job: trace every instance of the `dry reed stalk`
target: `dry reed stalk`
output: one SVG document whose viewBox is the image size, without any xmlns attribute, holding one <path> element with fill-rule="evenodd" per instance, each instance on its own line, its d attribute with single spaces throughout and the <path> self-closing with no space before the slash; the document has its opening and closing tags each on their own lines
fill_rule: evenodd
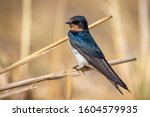
<svg viewBox="0 0 150 117">
<path fill-rule="evenodd" d="M 33 89 L 37 88 L 35 84 L 30 84 L 32 85 L 26 85 L 28 86 L 21 87 L 18 89 L 14 89 L 10 91 L 7 91 L 3 93 L 0 93 L 0 99 L 3 99 L 16 94 L 24 92 L 29 90 L 33 90 Z"/>
<path fill-rule="evenodd" d="M 21 34 L 21 39 L 20 54 L 20 59 L 21 59 L 29 55 L 30 48 L 31 32 L 31 8 L 32 10 L 31 5 L 32 7 L 31 2 L 33 1 L 29 0 L 23 0 L 22 3 L 22 25 L 21 29 L 22 27 Z M 11 80 L 13 81 L 17 81 L 22 79 L 26 79 L 26 77 L 21 77 L 24 76 L 28 76 L 25 74 L 28 74 L 28 64 L 27 64 L 24 66 L 19 68 L 12 72 L 11 76 Z M 11 98 L 15 99 L 19 97 L 21 97 L 18 99 L 25 99 L 25 97 L 27 94 L 28 93 L 24 92 L 24 95 L 19 95 L 21 96 L 16 95 L 13 97 Z"/>
<path fill-rule="evenodd" d="M 149 78 L 150 78 L 149 66 L 150 66 L 149 58 L 150 54 L 149 52 L 150 44 L 149 45 L 150 41 L 150 37 L 149 32 L 150 32 L 149 23 L 149 15 L 148 0 L 139 0 L 138 8 L 139 10 L 139 22 L 140 38 L 140 53 L 141 63 L 139 67 L 139 71 L 143 71 L 139 73 L 140 78 L 142 78 L 139 83 L 140 87 L 144 87 L 145 90 L 143 90 L 140 92 L 142 93 L 138 95 L 142 97 L 141 98 L 145 99 L 149 96 L 150 96 L 149 90 L 150 82 Z"/>
<path fill-rule="evenodd" d="M 23 5 L 22 9 L 23 7 L 22 12 L 22 27 L 21 42 L 21 59 L 29 55 L 30 47 L 31 33 L 31 0 L 23 0 L 22 7 Z"/>
<path fill-rule="evenodd" d="M 26 79 L 27 80 L 18 81 L 13 83 L 7 84 L 9 85 L 0 86 L 0 91 L 2 91 L 12 89 L 18 87 L 27 85 L 36 83 L 41 82 L 47 80 L 54 80 L 61 79 L 68 76 L 72 76 L 73 77 L 82 75 L 79 73 L 80 72 L 69 70 L 65 71 L 63 71 L 55 73 L 53 73 L 46 75 L 34 78 Z M 134 57 L 125 59 L 114 60 L 109 62 L 111 66 L 112 65 L 115 65 L 127 62 L 134 61 L 137 59 Z"/>
<path fill-rule="evenodd" d="M 67 76 L 71 76 L 70 75 L 73 77 L 81 75 L 77 72 L 75 71 L 70 70 L 72 71 L 68 70 L 68 72 L 63 72 L 65 71 L 54 73 L 53 73 L 46 75 L 38 77 L 28 79 L 20 81 L 19 81 L 12 83 L 9 84 L 4 86 L 0 86 L 0 91 L 2 91 L 18 87 L 27 85 L 36 83 L 41 82 L 47 80 L 54 80 L 61 79 Z"/>
<path fill-rule="evenodd" d="M 46 55 L 42 52 L 44 52 L 48 53 L 48 49 L 49 51 L 53 49 L 62 43 L 68 40 L 68 39 L 69 38 L 65 37 L 63 38 L 62 38 L 59 40 L 55 42 L 54 43 L 47 46 L 43 48 L 38 51 L 37 51 L 21 60 L 20 60 L 17 62 L 1 70 L 0 69 L 0 74 L 4 73 L 5 72 L 9 71 L 25 64 L 35 59 L 41 57 L 39 56 Z M 97 21 L 90 25 L 89 24 L 89 28 L 92 28 L 102 23 L 107 21 L 108 20 L 112 18 L 112 16 L 108 16 L 110 17 L 106 17 Z"/>
<path fill-rule="evenodd" d="M 31 0 L 23 0 L 22 3 L 22 25 L 21 40 L 21 44 L 20 55 L 20 59 L 21 59 L 29 55 L 30 48 L 31 32 Z M 14 81 L 18 80 L 23 77 L 20 76 L 23 76 L 27 74 L 28 70 L 28 65 L 24 66 L 20 68 L 15 71 L 17 75 L 17 78 L 16 75 L 14 76 L 15 80 L 13 78 L 13 82 Z"/>
<path fill-rule="evenodd" d="M 67 11 L 68 0 L 57 0 L 55 5 L 57 7 L 54 7 L 53 12 L 54 10 L 53 19 L 53 30 L 51 32 L 52 36 L 51 38 L 51 42 L 53 42 L 58 41 L 56 40 L 63 36 L 64 34 L 64 25 L 63 25 L 66 19 L 65 18 Z M 64 63 L 62 62 L 62 58 L 64 55 L 64 53 L 65 49 L 56 49 L 55 52 L 52 52 L 49 57 L 48 57 L 50 61 L 54 61 L 52 62 L 53 63 L 49 62 L 48 69 L 50 72 L 55 72 L 59 70 L 60 68 L 64 67 Z M 53 95 L 54 95 L 59 98 L 63 97 L 64 93 L 63 94 L 61 93 L 65 90 L 62 87 L 66 85 L 64 81 L 64 83 L 61 82 L 61 80 L 56 80 L 58 81 L 54 81 L 56 82 L 52 84 L 54 85 L 47 85 L 46 88 L 49 89 L 54 89 L 52 90 L 48 90 L 46 94 L 45 93 L 45 97 L 49 97 Z M 38 92 L 40 92 L 39 90 Z M 41 89 L 42 91 L 42 88 Z"/>
<path fill-rule="evenodd" d="M 126 55 L 128 52 L 128 44 L 125 33 L 122 20 L 124 17 L 122 13 L 121 12 L 120 4 L 118 4 L 122 2 L 118 0 L 113 1 L 111 0 L 110 1 L 110 5 L 111 5 L 110 9 L 110 13 L 114 14 L 115 18 L 114 16 L 115 20 L 112 22 L 112 26 L 113 30 L 112 30 L 114 34 L 113 37 L 114 35 L 113 39 L 114 43 L 113 42 L 114 46 L 114 47 L 116 51 L 120 58 L 121 57 L 126 56 Z"/>
<path fill-rule="evenodd" d="M 120 64 L 133 61 L 137 60 L 137 58 L 135 57 L 130 57 L 125 59 L 121 59 L 119 60 L 120 59 L 112 60 L 108 63 L 111 65 L 111 66 Z"/>
<path fill-rule="evenodd" d="M 126 14 L 128 13 L 124 13 L 124 15 L 122 11 L 123 7 L 123 5 L 121 8 L 121 3 L 123 4 L 124 1 L 116 0 L 115 1 L 109 0 L 111 4 L 111 8 L 112 8 L 110 11 L 113 15 L 115 19 L 112 23 L 113 40 L 114 48 L 115 48 L 115 52 L 117 56 L 117 57 L 121 58 L 120 57 L 128 56 L 129 54 L 129 47 L 130 49 L 128 42 L 129 44 L 126 34 L 126 30 L 125 30 L 127 25 L 124 25 L 123 20 L 124 19 L 128 17 Z M 131 79 L 129 79 L 131 76 L 131 66 L 127 64 L 122 67 L 122 71 L 123 71 L 125 72 L 121 72 L 121 74 L 126 75 L 127 79 L 125 79 L 125 83 L 126 81 L 131 89 L 135 88 L 134 87 L 134 85 L 135 83 L 129 80 Z M 130 22 L 128 22 L 128 25 L 130 25 Z"/>
<path fill-rule="evenodd" d="M 139 0 L 139 23 L 140 29 L 139 27 L 140 31 L 140 44 L 141 56 L 143 59 L 147 58 L 147 54 L 149 53 L 149 42 L 150 44 L 149 39 L 149 18 L 148 13 L 149 15 L 148 10 L 148 0 Z"/>
<path fill-rule="evenodd" d="M 72 97 L 72 79 L 68 76 L 66 76 L 65 79 L 65 98 L 66 100 L 70 100 Z"/>
</svg>

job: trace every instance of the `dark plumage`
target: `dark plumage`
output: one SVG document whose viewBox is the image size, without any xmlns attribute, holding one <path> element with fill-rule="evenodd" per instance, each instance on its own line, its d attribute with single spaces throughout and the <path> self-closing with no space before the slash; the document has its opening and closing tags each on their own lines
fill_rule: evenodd
<svg viewBox="0 0 150 117">
<path fill-rule="evenodd" d="M 72 29 L 68 32 L 68 35 L 71 46 L 81 55 L 83 56 L 88 63 L 88 64 L 92 66 L 104 75 L 116 88 L 121 94 L 123 94 L 121 90 L 119 89 L 118 85 L 129 91 L 127 86 L 126 85 L 119 77 L 111 67 L 105 58 L 101 50 L 96 43 L 92 37 L 88 29 L 88 24 L 85 18 L 86 17 L 80 16 L 74 16 L 67 22 L 65 23 L 69 24 Z M 78 28 L 75 27 L 75 28 L 72 26 L 78 26 Z M 86 66 L 88 65 L 85 65 L 83 62 L 84 66 Z"/>
</svg>

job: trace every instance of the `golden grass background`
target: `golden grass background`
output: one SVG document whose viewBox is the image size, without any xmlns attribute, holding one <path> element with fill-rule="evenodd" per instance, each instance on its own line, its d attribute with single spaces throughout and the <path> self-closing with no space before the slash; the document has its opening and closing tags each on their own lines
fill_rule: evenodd
<svg viewBox="0 0 150 117">
<path fill-rule="evenodd" d="M 112 15 L 113 19 L 92 29 L 91 32 L 96 41 L 100 46 L 108 60 L 112 60 L 118 58 L 124 58 L 132 56 L 136 56 L 138 60 L 134 62 L 118 65 L 113 67 L 119 75 L 128 86 L 132 93 L 129 93 L 123 89 L 124 95 L 119 94 L 115 88 L 100 74 L 94 71 L 90 71 L 80 77 L 72 78 L 68 77 L 64 79 L 53 81 L 47 81 L 38 84 L 37 88 L 33 90 L 13 95 L 6 99 L 150 99 L 150 56 L 149 47 L 150 40 L 149 31 L 149 11 L 150 1 L 146 0 L 138 0 L 134 1 L 128 0 L 81 0 L 10 0 L 0 0 L 0 67 L 1 69 L 6 67 L 34 52 L 50 44 L 67 35 L 68 26 L 63 23 L 74 15 L 84 15 L 90 24 L 103 17 Z M 0 85 L 5 85 L 10 83 L 16 81 L 64 70 L 70 69 L 78 63 L 71 52 L 68 42 L 66 42 L 53 50 L 50 54 L 40 58 L 24 66 L 0 75 Z"/>
</svg>

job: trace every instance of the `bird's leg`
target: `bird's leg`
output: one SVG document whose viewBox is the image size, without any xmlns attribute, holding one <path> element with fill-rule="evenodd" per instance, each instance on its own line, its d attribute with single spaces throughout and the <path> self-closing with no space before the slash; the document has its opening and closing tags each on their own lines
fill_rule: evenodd
<svg viewBox="0 0 150 117">
<path fill-rule="evenodd" d="M 80 65 L 76 65 L 72 68 L 79 72 L 78 68 L 76 68 Z"/>
<path fill-rule="evenodd" d="M 82 64 L 83 65 L 77 65 L 72 68 L 75 69 L 79 72 L 80 71 L 84 74 L 86 70 L 87 72 L 90 68 L 89 67 Z"/>
</svg>

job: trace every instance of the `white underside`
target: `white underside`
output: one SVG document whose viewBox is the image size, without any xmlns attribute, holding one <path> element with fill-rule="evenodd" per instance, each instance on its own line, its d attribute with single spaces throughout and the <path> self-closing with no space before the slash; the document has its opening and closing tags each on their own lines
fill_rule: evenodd
<svg viewBox="0 0 150 117">
<path fill-rule="evenodd" d="M 88 62 L 76 49 L 72 47 L 72 51 L 76 58 L 80 66 L 85 66 L 83 65 L 90 66 Z"/>
</svg>

